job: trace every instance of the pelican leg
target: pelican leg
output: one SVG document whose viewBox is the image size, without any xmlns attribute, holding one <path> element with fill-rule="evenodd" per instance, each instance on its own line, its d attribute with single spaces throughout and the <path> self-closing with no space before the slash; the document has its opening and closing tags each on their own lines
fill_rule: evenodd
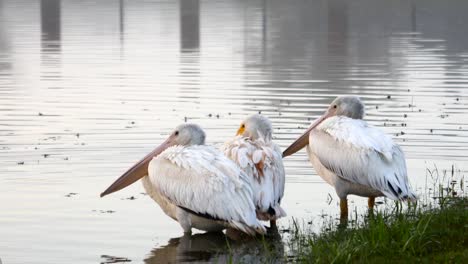
<svg viewBox="0 0 468 264">
<path fill-rule="evenodd" d="M 340 198 L 340 223 L 338 226 L 339 229 L 342 230 L 347 228 L 348 222 L 348 204 L 346 196 L 345 198 Z"/>
<path fill-rule="evenodd" d="M 242 236 L 242 232 L 239 231 L 239 230 L 232 228 L 227 228 L 226 231 L 226 236 L 231 239 L 235 241 L 237 241 L 241 240 Z"/>
<path fill-rule="evenodd" d="M 341 199 L 340 200 L 340 219 L 347 219 L 348 217 L 348 205 L 347 198 Z"/>
<path fill-rule="evenodd" d="M 234 228 L 228 227 L 226 230 L 226 236 L 230 239 L 234 241 L 246 241 L 254 239 L 255 237 L 246 234 L 241 231 Z"/>
<path fill-rule="evenodd" d="M 276 220 L 270 220 L 270 228 L 273 229 L 277 229 L 277 227 Z"/>
<path fill-rule="evenodd" d="M 184 236 L 185 234 L 190 235 L 192 232 L 192 227 L 190 214 L 180 208 L 177 208 L 176 215 L 177 220 L 181 226 L 184 231 Z"/>
<path fill-rule="evenodd" d="M 375 197 L 369 197 L 368 200 L 368 206 L 369 210 L 370 210 L 372 211 L 374 207 L 375 203 Z"/>
</svg>

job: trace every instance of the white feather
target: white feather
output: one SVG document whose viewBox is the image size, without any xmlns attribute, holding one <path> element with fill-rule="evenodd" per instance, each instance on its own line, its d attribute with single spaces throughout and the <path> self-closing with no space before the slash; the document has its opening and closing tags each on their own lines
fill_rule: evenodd
<svg viewBox="0 0 468 264">
<path fill-rule="evenodd" d="M 261 150 L 255 150 L 252 156 L 252 160 L 254 164 L 256 164 L 260 162 L 263 158 L 263 151 Z"/>
<path fill-rule="evenodd" d="M 245 137 L 237 136 L 227 142 L 221 147 L 226 156 L 237 163 L 242 169 L 252 180 L 252 188 L 254 192 L 254 200 L 257 211 L 257 217 L 262 220 L 274 220 L 281 217 L 286 216 L 285 211 L 281 208 L 280 203 L 284 193 L 285 179 L 285 173 L 283 164 L 281 151 L 278 146 L 271 141 L 266 142 L 262 139 L 253 141 Z M 267 214 L 270 207 L 275 210 L 275 215 L 272 216 Z"/>
<path fill-rule="evenodd" d="M 310 134 L 308 151 L 317 157 L 322 165 L 338 176 L 350 182 L 370 187 L 381 192 L 386 196 L 395 200 L 402 199 L 415 199 L 416 197 L 409 184 L 404 155 L 399 146 L 393 142 L 391 138 L 380 130 L 369 125 L 363 120 L 352 119 L 344 116 L 335 116 L 327 119 L 320 124 L 316 129 L 312 130 Z"/>
<path fill-rule="evenodd" d="M 256 218 L 253 194 L 249 177 L 238 168 L 234 163 L 213 147 L 201 145 L 193 146 L 178 146 L 170 147 L 150 162 L 148 170 L 148 176 L 153 188 L 169 201 L 179 207 L 183 207 L 200 214 L 207 214 L 223 221 L 229 225 L 250 234 L 259 233 L 265 233 L 265 228 Z"/>
</svg>

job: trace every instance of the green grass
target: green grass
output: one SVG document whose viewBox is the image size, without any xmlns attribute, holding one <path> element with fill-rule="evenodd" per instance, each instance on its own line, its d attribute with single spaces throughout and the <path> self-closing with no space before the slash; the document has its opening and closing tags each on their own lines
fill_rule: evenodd
<svg viewBox="0 0 468 264">
<path fill-rule="evenodd" d="M 465 181 L 461 171 L 457 171 L 453 168 L 446 170 L 427 170 L 426 179 L 426 184 L 423 188 L 424 194 L 419 197 L 417 203 L 408 203 L 396 202 L 380 206 L 377 212 L 361 215 L 355 213 L 348 223 L 340 223 L 332 216 L 320 220 L 319 229 L 313 227 L 314 221 L 295 220 L 289 228 L 281 230 L 281 238 L 277 239 L 267 238 L 256 244 L 263 244 L 263 250 L 258 250 L 264 257 L 260 262 L 269 263 L 282 263 L 286 262 L 303 263 L 468 263 L 468 197 L 463 189 Z M 282 251 L 272 245 L 285 245 Z M 245 263 L 237 259 L 231 263 Z"/>
<path fill-rule="evenodd" d="M 357 216 L 348 223 L 337 225 L 333 219 L 325 220 L 319 232 L 313 232 L 306 226 L 299 226 L 295 221 L 291 227 L 292 233 L 287 240 L 290 250 L 289 255 L 293 257 L 294 262 L 311 263 L 453 263 L 468 263 L 468 198 L 464 191 L 464 176 L 452 166 L 450 170 L 428 169 L 426 173 L 426 181 L 432 182 L 431 186 L 425 186 L 425 195 L 419 198 L 417 203 L 408 204 L 405 208 L 401 202 L 397 202 L 392 206 L 385 206 L 383 210 L 364 216 Z"/>
<path fill-rule="evenodd" d="M 295 249 L 295 258 L 296 262 L 313 263 L 360 263 L 364 262 L 385 263 L 405 262 L 440 263 L 468 263 L 468 245 L 467 240 L 468 232 L 468 213 L 467 209 L 468 199 L 463 197 L 446 198 L 439 208 L 424 211 L 418 207 L 409 208 L 406 212 L 389 212 L 379 213 L 368 218 L 356 228 L 347 228 L 337 227 L 333 230 L 325 231 L 319 234 L 311 233 L 302 233 L 296 229 L 297 233 L 291 238 L 292 244 Z"/>
</svg>

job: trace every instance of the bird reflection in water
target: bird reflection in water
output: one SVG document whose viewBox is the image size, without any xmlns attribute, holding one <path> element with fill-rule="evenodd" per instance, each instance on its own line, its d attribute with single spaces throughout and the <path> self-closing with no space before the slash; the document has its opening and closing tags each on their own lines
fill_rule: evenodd
<svg viewBox="0 0 468 264">
<path fill-rule="evenodd" d="M 180 237 L 170 239 L 167 245 L 153 249 L 148 255 L 150 255 L 143 261 L 148 264 L 193 262 L 200 263 L 208 262 L 223 263 L 231 262 L 236 263 L 283 263 L 284 248 L 280 234 L 276 231 L 271 231 L 263 238 L 259 237 L 255 238 L 243 238 L 240 240 L 233 240 L 221 232 L 211 232 L 200 234 L 190 235 L 186 234 Z"/>
</svg>

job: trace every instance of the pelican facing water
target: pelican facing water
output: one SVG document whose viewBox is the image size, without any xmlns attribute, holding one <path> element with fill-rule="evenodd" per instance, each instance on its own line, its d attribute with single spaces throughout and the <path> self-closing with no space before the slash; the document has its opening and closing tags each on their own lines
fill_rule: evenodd
<svg viewBox="0 0 468 264">
<path fill-rule="evenodd" d="M 206 231 L 220 231 L 228 227 L 234 228 L 251 235 L 258 233 L 263 234 L 267 231 L 264 226 L 257 220 L 250 179 L 237 165 L 226 157 L 214 147 L 205 145 L 205 133 L 198 125 L 190 124 L 184 124 L 177 127 L 163 143 L 126 172 L 101 194 L 101 197 L 124 188 L 141 179 L 146 192 L 156 201 L 168 216 L 179 222 L 185 233 L 191 233 L 191 227 Z"/>
<path fill-rule="evenodd" d="M 319 118 L 292 144 L 283 153 L 283 157 L 292 155 L 307 145 L 307 152 L 310 160 L 318 175 L 328 183 L 334 187 L 340 199 L 341 218 L 347 218 L 348 214 L 347 195 L 352 194 L 369 198 L 368 205 L 371 210 L 374 205 L 375 197 L 385 196 L 394 200 L 416 200 L 416 195 L 411 189 L 408 179 L 406 165 L 403 151 L 391 138 L 380 130 L 368 124 L 363 120 L 364 112 L 364 105 L 358 97 L 352 96 L 342 96 L 334 100 L 323 115 Z"/>
<path fill-rule="evenodd" d="M 282 156 L 280 148 L 272 141 L 272 135 L 273 129 L 270 121 L 267 117 L 257 114 L 250 116 L 242 122 L 235 137 L 224 144 L 222 148 L 224 154 L 236 163 L 252 180 L 252 186 L 254 193 L 254 201 L 257 212 L 257 218 L 264 221 L 270 221 L 270 226 L 274 227 L 278 218 L 286 216 L 286 213 L 280 205 L 284 193 L 285 181 L 285 172 L 282 160 Z"/>
</svg>

